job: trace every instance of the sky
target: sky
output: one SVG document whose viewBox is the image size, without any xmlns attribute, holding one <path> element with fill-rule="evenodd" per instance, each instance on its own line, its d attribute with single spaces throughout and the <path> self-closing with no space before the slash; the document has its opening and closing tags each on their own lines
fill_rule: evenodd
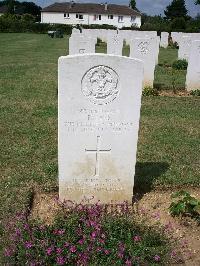
<svg viewBox="0 0 200 266">
<path fill-rule="evenodd" d="M 166 7 L 172 0 L 136 0 L 137 6 L 138 9 L 143 13 L 145 13 L 149 15 L 163 15 L 163 11 L 164 11 Z M 189 13 L 190 16 L 195 17 L 199 12 L 200 14 L 200 5 L 196 5 L 194 4 L 195 0 L 186 0 L 186 3 Z M 100 3 L 104 2 L 118 4 L 122 4 L 127 5 L 129 4 L 129 0 L 75 0 L 75 2 L 78 2 L 82 3 L 87 2 Z M 68 2 L 71 0 L 24 0 L 22 1 L 27 1 L 34 2 L 38 5 L 42 7 L 44 7 L 56 2 Z"/>
</svg>

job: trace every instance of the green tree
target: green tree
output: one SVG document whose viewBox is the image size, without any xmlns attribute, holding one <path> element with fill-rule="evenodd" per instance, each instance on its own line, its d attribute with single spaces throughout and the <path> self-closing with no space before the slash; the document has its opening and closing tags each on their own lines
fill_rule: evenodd
<svg viewBox="0 0 200 266">
<path fill-rule="evenodd" d="M 187 14 L 188 12 L 186 8 L 185 1 L 186 0 L 172 0 L 171 4 L 168 6 L 167 6 L 165 11 L 164 12 L 165 15 L 167 19 L 172 20 L 178 17 L 180 17 L 187 18 Z"/>
<path fill-rule="evenodd" d="M 130 6 L 132 9 L 136 9 L 136 1 L 134 0 L 130 0 Z"/>
<path fill-rule="evenodd" d="M 195 4 L 198 5 L 196 4 L 200 4 L 200 0 L 196 0 Z"/>
<path fill-rule="evenodd" d="M 6 11 L 10 14 L 14 14 L 15 10 L 15 0 L 7 0 L 6 2 L 7 8 L 8 6 L 8 11 Z"/>
</svg>

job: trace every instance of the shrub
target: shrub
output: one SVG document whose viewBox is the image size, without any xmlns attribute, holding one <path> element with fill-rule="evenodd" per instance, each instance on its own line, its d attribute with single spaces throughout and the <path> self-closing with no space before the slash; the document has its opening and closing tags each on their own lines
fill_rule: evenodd
<svg viewBox="0 0 200 266">
<path fill-rule="evenodd" d="M 144 223 L 141 225 L 135 220 L 133 211 L 126 203 L 119 205 L 115 208 L 113 205 L 103 206 L 99 204 L 91 205 L 74 205 L 70 202 L 66 202 L 62 208 L 59 215 L 52 225 L 48 226 L 34 221 L 29 221 L 27 214 L 18 214 L 15 220 L 7 225 L 7 229 L 11 234 L 11 240 L 10 245 L 5 248 L 4 255 L 6 265 L 110 265 L 111 262 L 114 265 L 154 265 L 158 263 L 165 264 L 166 256 L 170 250 L 167 239 L 161 234 L 150 227 L 145 227 Z"/>
<path fill-rule="evenodd" d="M 102 42 L 103 41 L 99 38 L 97 38 L 97 46 L 100 46 Z"/>
<path fill-rule="evenodd" d="M 186 70 L 188 65 L 188 64 L 187 60 L 183 59 L 179 59 L 179 60 L 174 61 L 172 65 L 172 68 L 178 70 Z"/>
<path fill-rule="evenodd" d="M 186 28 L 186 20 L 182 17 L 178 17 L 174 19 L 173 19 L 170 26 L 171 26 L 171 31 L 175 31 L 179 32 L 180 31 L 184 31 Z"/>
<path fill-rule="evenodd" d="M 200 96 L 200 89 L 196 89 L 198 90 L 192 90 L 190 93 L 190 95 L 195 96 Z"/>
<path fill-rule="evenodd" d="M 143 90 L 142 95 L 145 96 L 158 96 L 158 92 L 157 89 L 150 87 L 145 87 Z"/>
<path fill-rule="evenodd" d="M 169 44 L 169 48 L 175 49 L 179 49 L 179 46 L 177 42 L 170 41 Z"/>
<path fill-rule="evenodd" d="M 196 199 L 197 198 L 191 196 L 188 192 L 184 191 L 180 191 L 180 192 L 173 193 L 171 197 L 173 200 L 169 208 L 170 212 L 171 215 L 174 216 L 187 215 L 194 216 L 198 217 L 198 218 L 200 222 L 200 201 Z"/>
<path fill-rule="evenodd" d="M 82 28 L 89 29 L 111 29 L 115 30 L 118 28 L 112 25 L 103 24 L 101 25 L 94 24 L 90 24 L 92 25 L 81 25 Z"/>
</svg>

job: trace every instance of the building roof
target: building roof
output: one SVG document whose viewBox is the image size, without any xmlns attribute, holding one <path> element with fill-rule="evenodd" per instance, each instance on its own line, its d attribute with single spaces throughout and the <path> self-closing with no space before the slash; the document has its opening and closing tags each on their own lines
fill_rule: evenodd
<svg viewBox="0 0 200 266">
<path fill-rule="evenodd" d="M 8 10 L 8 8 L 5 4 L 4 6 L 0 6 L 0 13 L 3 14 L 7 12 Z"/>
<path fill-rule="evenodd" d="M 53 12 L 72 13 L 84 13 L 95 14 L 99 14 L 128 15 L 141 15 L 139 12 L 127 6 L 112 4 L 105 4 L 85 3 L 76 3 L 72 1 L 71 2 L 59 3 L 55 3 L 42 9 L 42 12 Z"/>
</svg>

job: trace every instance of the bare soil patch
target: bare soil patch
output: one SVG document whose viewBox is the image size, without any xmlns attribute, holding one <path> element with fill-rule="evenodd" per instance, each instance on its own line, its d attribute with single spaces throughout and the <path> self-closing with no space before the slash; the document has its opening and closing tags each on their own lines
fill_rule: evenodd
<svg viewBox="0 0 200 266">
<path fill-rule="evenodd" d="M 172 191 L 154 191 L 144 195 L 142 199 L 136 204 L 137 206 L 138 213 L 146 216 L 151 223 L 156 223 L 158 222 L 166 228 L 166 233 L 170 233 L 178 240 L 179 246 L 177 248 L 181 253 L 185 261 L 185 265 L 190 266 L 200 266 L 200 229 L 196 221 L 190 218 L 191 217 L 175 218 L 169 214 L 168 209 L 171 203 L 171 198 L 170 198 Z M 196 189 L 186 189 L 192 195 L 199 199 L 200 197 L 200 188 Z"/>
<path fill-rule="evenodd" d="M 161 90 L 163 91 L 159 91 L 159 96 L 163 96 L 176 97 L 192 97 L 188 91 L 184 90 L 179 90 L 175 92 L 174 92 L 171 90 Z"/>
<path fill-rule="evenodd" d="M 168 209 L 171 203 L 171 198 L 170 198 L 172 191 L 168 190 L 169 191 L 154 191 L 144 194 L 142 198 L 134 204 L 134 207 L 138 216 L 145 217 L 150 225 L 160 224 L 165 230 L 166 234 L 169 234 L 173 236 L 173 238 L 177 240 L 177 248 L 173 253 L 180 253 L 182 258 L 184 259 L 184 263 L 182 262 L 177 263 L 176 265 L 199 266 L 200 264 L 200 229 L 196 221 L 189 217 L 179 218 L 174 218 L 169 214 Z M 46 224 L 52 224 L 53 221 L 60 208 L 59 205 L 58 196 L 57 192 L 47 194 L 39 192 L 35 194 L 33 202 L 31 214 L 31 218 L 35 219 L 39 219 Z M 192 195 L 199 199 L 200 197 L 200 188 L 195 189 L 186 189 Z"/>
</svg>

